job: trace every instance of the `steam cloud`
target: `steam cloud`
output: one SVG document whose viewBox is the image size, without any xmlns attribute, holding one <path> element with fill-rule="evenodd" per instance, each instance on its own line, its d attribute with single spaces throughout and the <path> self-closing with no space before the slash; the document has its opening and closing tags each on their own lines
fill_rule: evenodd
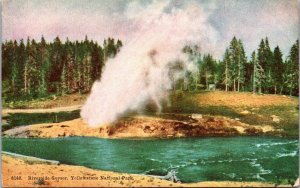
<svg viewBox="0 0 300 188">
<path fill-rule="evenodd" d="M 137 1 L 133 1 L 128 7 L 124 15 L 127 19 L 131 20 L 136 29 L 135 30 L 115 58 L 109 59 L 105 66 L 102 76 L 101 81 L 96 81 L 91 89 L 91 93 L 81 111 L 81 117 L 92 127 L 98 127 L 114 121 L 128 110 L 137 110 L 150 100 L 154 101 L 159 112 L 161 109 L 161 101 L 168 98 L 167 90 L 171 88 L 172 82 L 184 76 L 185 71 L 191 71 L 195 70 L 195 63 L 187 58 L 186 54 L 182 54 L 182 48 L 186 45 L 192 45 L 197 44 L 203 50 L 209 50 L 213 45 L 218 35 L 207 21 L 209 14 L 204 11 L 198 4 L 192 3 L 179 8 L 172 6 L 172 1 L 156 1 L 151 4 L 144 7 Z M 175 66 L 180 62 L 183 69 L 173 73 L 172 79 L 170 76 L 171 68 Z"/>
</svg>

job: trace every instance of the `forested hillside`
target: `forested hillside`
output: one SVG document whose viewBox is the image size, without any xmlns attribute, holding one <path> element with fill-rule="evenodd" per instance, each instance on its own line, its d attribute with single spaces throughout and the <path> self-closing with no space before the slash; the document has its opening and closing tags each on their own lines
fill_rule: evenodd
<svg viewBox="0 0 300 188">
<path fill-rule="evenodd" d="M 64 43 L 57 36 L 53 42 L 47 43 L 43 37 L 38 43 L 33 39 L 28 38 L 25 45 L 24 40 L 16 41 L 5 41 L 2 45 L 2 96 L 5 101 L 29 99 L 48 96 L 52 94 L 61 95 L 78 92 L 85 93 L 89 91 L 94 81 L 101 78 L 102 70 L 108 58 L 113 58 L 121 49 L 123 45 L 121 41 L 110 38 L 104 40 L 102 46 L 86 37 L 84 41 L 78 41 L 72 42 L 67 39 Z M 285 59 L 278 45 L 271 50 L 268 38 L 262 39 L 257 50 L 252 53 L 251 57 L 247 57 L 243 45 L 242 41 L 234 37 L 225 52 L 222 60 L 218 60 L 209 54 L 201 54 L 200 49 L 196 46 L 187 46 L 183 48 L 183 53 L 187 53 L 193 61 L 197 61 L 198 71 L 187 73 L 186 78 L 178 81 L 174 86 L 172 90 L 177 90 L 196 91 L 206 89 L 215 89 L 230 91 L 248 91 L 260 93 L 285 94 L 298 96 L 298 81 L 299 73 L 298 68 L 299 56 L 298 52 L 299 48 L 299 41 L 297 40 L 291 48 L 288 56 Z"/>
<path fill-rule="evenodd" d="M 58 36 L 52 42 L 48 44 L 42 36 L 40 43 L 28 38 L 25 46 L 23 39 L 19 43 L 15 41 L 6 41 L 2 46 L 2 78 L 3 82 L 2 89 L 3 97 L 7 99 L 16 98 L 20 99 L 21 98 L 43 97 L 52 94 L 67 94 L 77 92 L 84 93 L 89 91 L 93 82 L 101 77 L 103 67 L 108 58 L 113 58 L 118 52 L 122 46 L 122 42 L 119 40 L 116 41 L 111 38 L 104 40 L 103 46 L 101 46 L 86 37 L 84 41 L 78 41 L 72 42 L 67 39 L 65 43 L 62 43 Z"/>
</svg>

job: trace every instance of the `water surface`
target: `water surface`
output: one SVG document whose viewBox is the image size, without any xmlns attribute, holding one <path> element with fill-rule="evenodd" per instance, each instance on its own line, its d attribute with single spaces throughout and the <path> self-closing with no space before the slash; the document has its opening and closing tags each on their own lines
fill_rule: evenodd
<svg viewBox="0 0 300 188">
<path fill-rule="evenodd" d="M 48 159 L 57 160 L 64 164 L 80 165 L 96 169 L 139 174 L 165 175 L 172 169 L 176 171 L 176 176 L 183 182 L 216 181 L 264 181 L 278 183 L 283 183 L 294 182 L 298 175 L 298 139 L 263 137 L 232 137 L 222 138 L 218 137 L 208 138 L 157 139 L 127 140 L 118 140 L 94 138 L 76 137 L 69 138 L 37 139 L 3 138 L 3 150 L 6 151 Z"/>
<path fill-rule="evenodd" d="M 2 131 L 3 131 L 19 126 L 29 125 L 41 123 L 50 123 L 61 122 L 75 119 L 80 117 L 80 113 L 81 112 L 78 110 L 67 112 L 61 112 L 41 113 L 13 113 L 1 118 L 6 121 L 6 125 L 2 126 Z"/>
</svg>

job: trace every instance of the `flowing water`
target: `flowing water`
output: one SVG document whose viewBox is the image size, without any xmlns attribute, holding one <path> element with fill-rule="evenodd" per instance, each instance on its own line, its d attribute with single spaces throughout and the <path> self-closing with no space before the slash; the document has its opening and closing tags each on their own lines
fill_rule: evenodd
<svg viewBox="0 0 300 188">
<path fill-rule="evenodd" d="M 16 153 L 48 159 L 57 160 L 64 164 L 80 165 L 96 169 L 139 174 L 165 175 L 172 170 L 176 170 L 176 176 L 183 182 L 214 181 L 220 181 L 224 180 L 235 181 L 265 181 L 277 183 L 285 183 L 295 181 L 298 175 L 298 160 L 299 156 L 298 149 L 298 139 L 266 137 L 232 137 L 222 138 L 218 137 L 206 138 L 157 139 L 107 139 L 75 137 L 67 138 L 39 139 L 3 138 L 3 150 Z"/>
</svg>

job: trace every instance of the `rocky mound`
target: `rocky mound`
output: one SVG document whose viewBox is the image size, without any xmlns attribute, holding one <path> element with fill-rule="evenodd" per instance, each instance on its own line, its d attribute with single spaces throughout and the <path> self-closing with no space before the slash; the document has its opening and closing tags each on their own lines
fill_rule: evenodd
<svg viewBox="0 0 300 188">
<path fill-rule="evenodd" d="M 175 118 L 166 118 L 143 116 L 136 116 L 123 118 L 112 124 L 108 125 L 104 125 L 99 128 L 91 128 L 81 119 L 76 119 L 71 121 L 67 121 L 59 123 L 50 123 L 40 124 L 18 127 L 3 132 L 3 136 L 8 137 L 36 137 L 49 138 L 75 136 L 85 136 L 110 138 L 151 137 L 167 138 L 174 137 L 186 137 L 209 136 L 222 136 L 245 135 L 273 134 L 281 130 L 275 130 L 270 126 L 257 126 L 249 125 L 233 119 L 222 117 L 212 117 L 192 114 L 194 115 L 175 115 Z"/>
</svg>

